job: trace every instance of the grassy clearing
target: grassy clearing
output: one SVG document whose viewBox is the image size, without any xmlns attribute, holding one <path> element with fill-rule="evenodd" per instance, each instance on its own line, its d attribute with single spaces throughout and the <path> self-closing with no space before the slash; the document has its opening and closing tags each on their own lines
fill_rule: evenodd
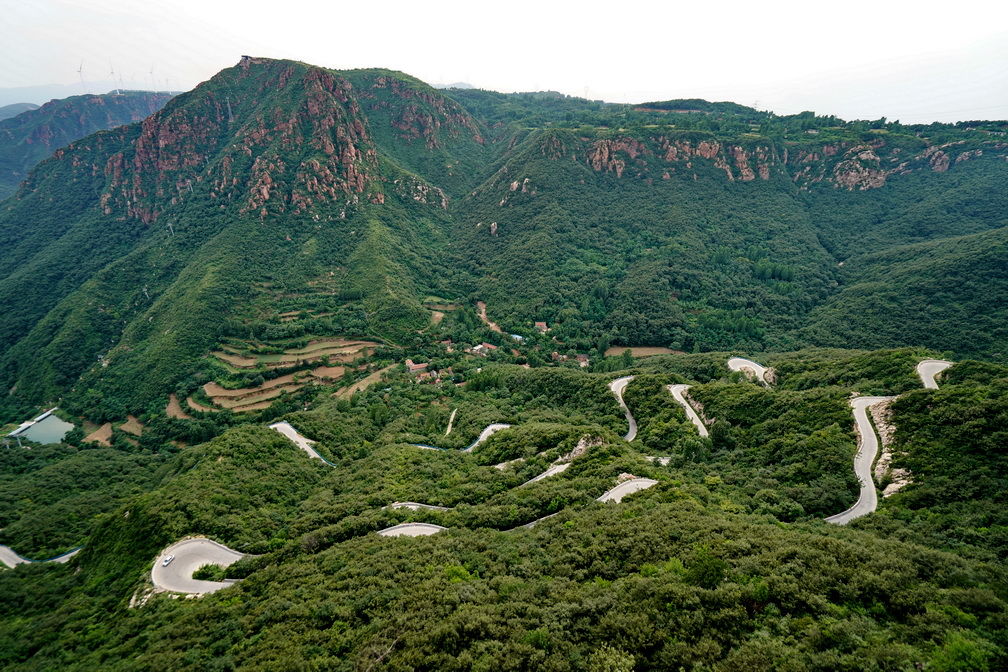
<svg viewBox="0 0 1008 672">
<path fill-rule="evenodd" d="M 686 354 L 682 352 L 663 347 L 639 346 L 632 347 L 620 346 L 612 346 L 606 350 L 605 355 L 607 357 L 622 355 L 624 351 L 629 350 L 634 358 L 639 358 L 669 354 Z"/>
</svg>

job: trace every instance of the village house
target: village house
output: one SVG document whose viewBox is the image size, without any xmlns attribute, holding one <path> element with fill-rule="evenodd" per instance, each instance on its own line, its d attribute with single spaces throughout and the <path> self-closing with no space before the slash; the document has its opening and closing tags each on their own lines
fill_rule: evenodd
<svg viewBox="0 0 1008 672">
<path fill-rule="evenodd" d="M 481 356 L 485 356 L 491 352 L 498 349 L 497 346 L 485 342 L 473 347 L 470 351 L 473 354 Z"/>
<path fill-rule="evenodd" d="M 407 368 L 410 373 L 415 373 L 426 370 L 429 364 L 430 363 L 416 363 L 410 359 L 405 360 L 405 364 Z"/>
</svg>

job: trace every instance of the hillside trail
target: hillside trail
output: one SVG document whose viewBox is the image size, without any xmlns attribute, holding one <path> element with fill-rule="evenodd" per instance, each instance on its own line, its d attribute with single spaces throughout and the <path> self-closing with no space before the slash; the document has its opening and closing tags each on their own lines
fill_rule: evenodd
<svg viewBox="0 0 1008 672">
<path fill-rule="evenodd" d="M 478 301 L 477 306 L 480 319 L 493 331 L 499 333 L 503 333 L 501 328 L 495 323 L 488 319 L 487 312 L 487 308 L 486 303 L 482 301 Z"/>
</svg>

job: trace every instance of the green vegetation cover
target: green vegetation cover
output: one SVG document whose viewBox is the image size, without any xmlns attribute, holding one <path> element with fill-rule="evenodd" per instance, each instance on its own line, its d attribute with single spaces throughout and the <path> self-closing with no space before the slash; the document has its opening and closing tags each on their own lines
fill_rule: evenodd
<svg viewBox="0 0 1008 672">
<path fill-rule="evenodd" d="M 291 61 L 247 57 L 140 121 L 75 139 L 32 170 L 16 193 L 0 203 L 0 413 L 8 431 L 50 407 L 77 426 L 60 445 L 38 446 L 8 436 L 0 464 L 0 561 L 43 560 L 83 547 L 66 562 L 22 562 L 0 572 L 0 667 L 12 670 L 379 670 L 994 670 L 1008 668 L 1005 495 L 1008 400 L 1006 125 L 1002 122 L 919 125 L 766 113 L 730 103 L 685 100 L 617 106 L 545 92 L 508 95 L 474 89 L 436 90 L 405 74 L 386 70 L 336 71 Z M 869 414 L 883 454 L 873 466 L 878 508 L 842 527 L 823 521 L 858 501 L 862 486 L 852 466 L 859 449 L 852 398 L 885 397 Z M 233 565 L 196 555 L 203 536 L 244 556 Z M 956 362 L 925 390 L 915 367 L 932 358 Z M 728 361 L 744 353 L 771 369 L 759 381 Z M 164 576 L 199 585 L 196 599 L 174 599 Z M 383 536 L 409 522 L 437 525 L 432 536 Z"/>
</svg>

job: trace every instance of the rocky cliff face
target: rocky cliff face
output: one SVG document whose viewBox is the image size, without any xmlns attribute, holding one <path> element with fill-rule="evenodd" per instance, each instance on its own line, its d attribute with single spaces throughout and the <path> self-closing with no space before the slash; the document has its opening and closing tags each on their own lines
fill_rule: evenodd
<svg viewBox="0 0 1008 672">
<path fill-rule="evenodd" d="M 107 181 L 100 197 L 102 213 L 122 221 L 132 219 L 149 225 L 167 209 L 190 196 L 196 189 L 206 189 L 211 199 L 266 218 L 269 213 L 303 212 L 323 203 L 354 203 L 376 173 L 376 154 L 349 81 L 332 71 L 295 64 L 245 57 L 237 67 L 227 70 L 143 121 L 138 129 L 118 132 L 106 138 L 93 137 L 57 152 L 57 159 L 68 158 L 76 170 L 75 180 L 103 173 Z M 105 147 L 120 146 L 102 162 L 99 157 Z"/>
<path fill-rule="evenodd" d="M 835 187 L 852 191 L 882 188 L 892 176 L 923 170 L 944 173 L 957 164 L 984 156 L 985 148 L 988 154 L 1008 160 L 1008 153 L 998 150 L 998 141 L 992 140 L 978 144 L 959 141 L 937 145 L 929 145 L 922 141 L 919 147 L 909 148 L 894 145 L 881 138 L 870 143 L 839 142 L 785 149 L 785 161 L 793 181 L 804 190 L 818 183 L 831 184 Z"/>
</svg>

